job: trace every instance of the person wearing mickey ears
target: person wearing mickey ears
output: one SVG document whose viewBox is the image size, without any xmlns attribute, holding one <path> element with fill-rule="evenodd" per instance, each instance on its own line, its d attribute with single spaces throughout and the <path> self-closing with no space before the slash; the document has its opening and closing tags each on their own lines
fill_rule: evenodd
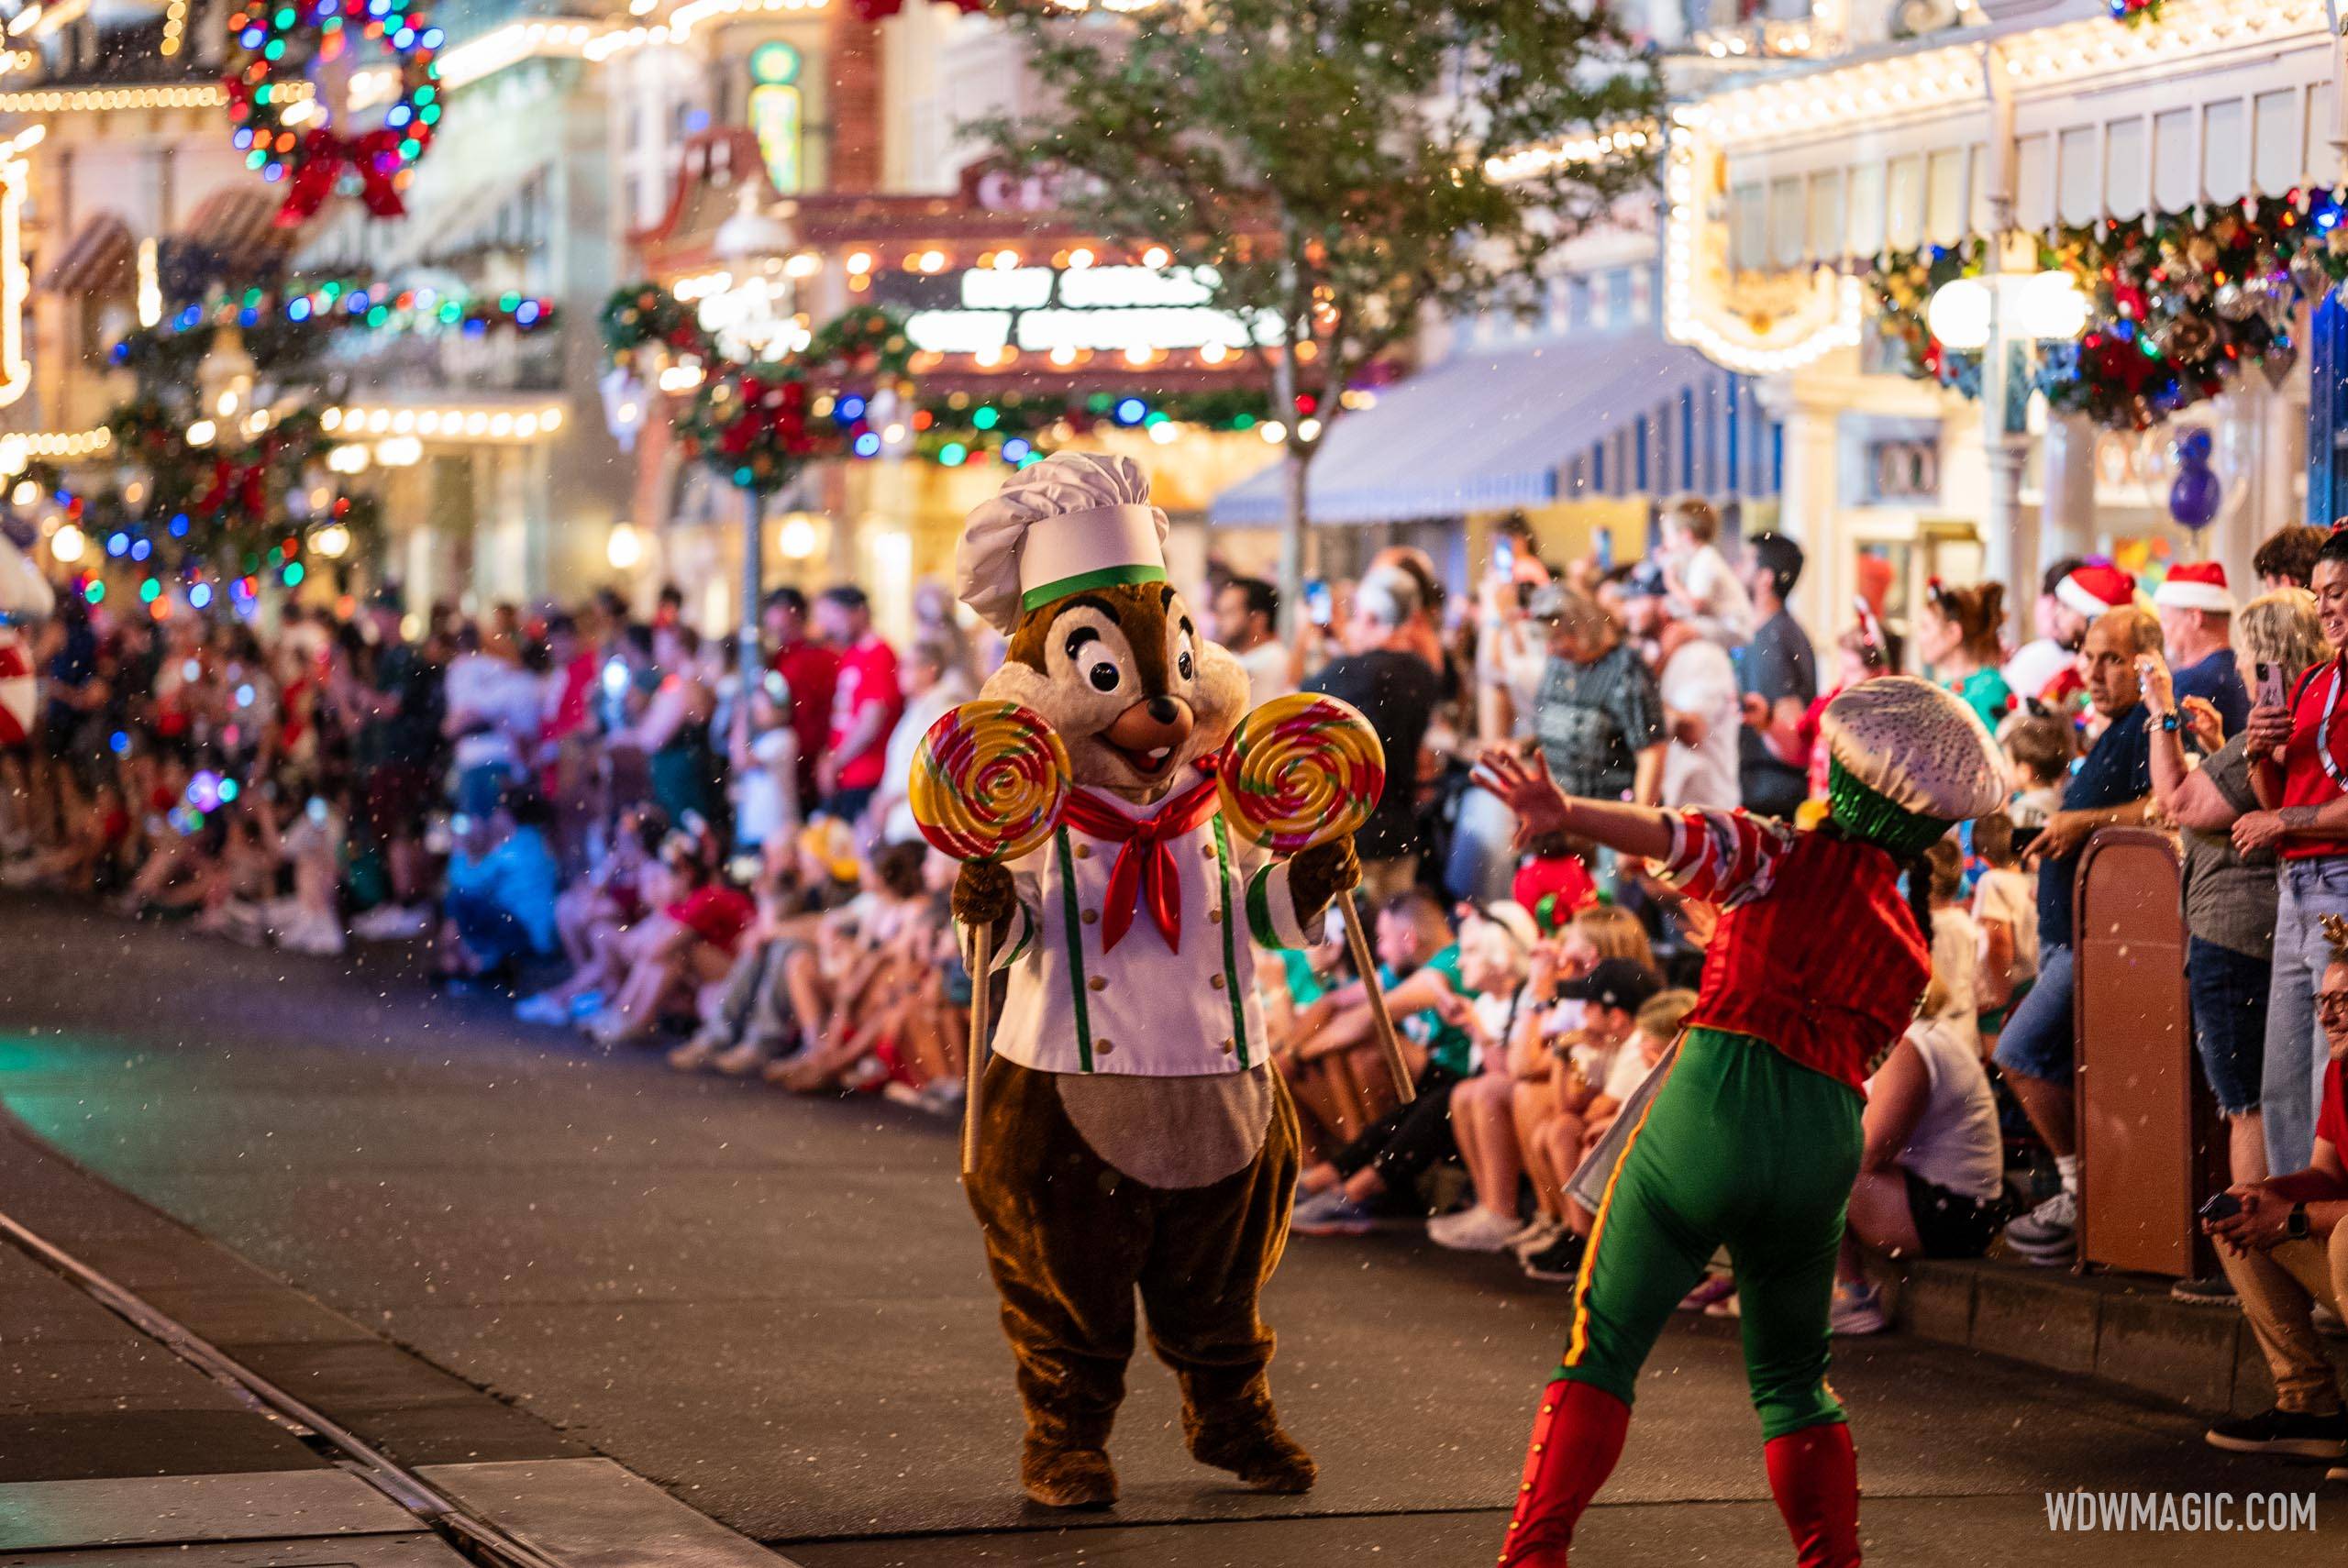
<svg viewBox="0 0 2348 1568">
<path fill-rule="evenodd" d="M 2276 1387 L 2276 1407 L 2257 1415 L 2218 1422 L 2205 1432 L 2209 1444 L 2226 1451 L 2339 1461 L 2348 1457 L 2348 1413 L 2343 1413 L 2338 1377 L 2317 1336 L 2313 1310 L 2320 1305 L 2338 1314 L 2348 1297 L 2348 920 L 2327 914 L 2320 922 L 2331 955 L 2316 995 L 2316 1011 L 2327 1043 L 2323 1096 L 2307 1165 L 2262 1181 L 2236 1184 L 2203 1208 L 2203 1227 L 2217 1242 L 2221 1265 L 2232 1281 Z M 2348 1481 L 2348 1464 L 2334 1463 L 2327 1478 Z"/>
<path fill-rule="evenodd" d="M 1955 696 L 1918 677 L 1890 676 L 1856 686 L 1830 703 L 1822 728 L 1832 759 L 1827 821 L 1805 830 L 1736 812 L 1667 812 L 1564 795 L 1541 763 L 1496 747 L 1480 757 L 1477 779 L 1515 811 L 1526 837 L 1565 831 L 1651 863 L 1689 899 L 1720 906 L 1693 1011 L 1605 1183 L 1578 1279 L 1565 1357 L 1542 1396 L 1501 1562 L 1502 1568 L 1566 1568 L 1576 1526 L 1620 1457 L 1640 1370 L 1666 1322 L 1724 1243 L 1737 1269 L 1747 1366 L 1771 1488 L 1804 1568 L 1855 1568 L 1860 1560 L 1857 1472 L 1844 1409 L 1828 1386 L 1830 1300 L 1848 1198 L 1862 1159 L 1862 1084 L 1907 1028 L 1931 977 L 1923 854 L 1958 823 L 1997 808 L 2007 788 L 2003 757 L 1979 717 Z"/>
</svg>

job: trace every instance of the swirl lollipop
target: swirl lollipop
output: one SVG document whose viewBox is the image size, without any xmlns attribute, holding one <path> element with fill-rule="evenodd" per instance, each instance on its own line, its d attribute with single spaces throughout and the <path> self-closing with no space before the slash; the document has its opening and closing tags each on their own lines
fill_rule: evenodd
<svg viewBox="0 0 2348 1568">
<path fill-rule="evenodd" d="M 1357 832 L 1376 810 L 1386 788 L 1383 744 L 1360 711 L 1335 697 L 1297 692 L 1274 699 L 1248 713 L 1225 746 L 1217 772 L 1223 811 L 1246 836 L 1278 855 L 1293 855 Z M 1345 933 L 1368 1000 L 1379 1050 L 1401 1103 L 1414 1099 L 1415 1089 L 1377 977 L 1377 966 L 1352 889 L 1346 888 L 1338 893 Z"/>
<path fill-rule="evenodd" d="M 969 862 L 1004 862 L 1023 856 L 1048 836 L 1058 821 L 1069 785 L 1070 765 L 1063 742 L 1042 716 L 1019 703 L 1004 701 L 978 701 L 958 705 L 939 718 L 925 733 L 914 756 L 907 801 L 925 839 L 943 853 Z M 986 1058 L 988 980 L 992 968 L 993 929 L 983 925 L 973 929 L 969 972 L 973 977 L 970 1043 L 968 1050 L 962 1158 L 965 1176 L 975 1169 L 983 1070 Z"/>
<path fill-rule="evenodd" d="M 1015 701 L 980 701 L 960 704 L 939 718 L 925 734 L 914 760 L 908 803 L 923 835 L 941 852 L 966 861 L 1004 861 L 1017 858 L 1042 842 L 1058 822 L 1069 785 L 1071 767 L 1062 741 L 1040 715 Z"/>
<path fill-rule="evenodd" d="M 1277 854 L 1290 855 L 1358 830 L 1375 810 L 1385 789 L 1385 757 L 1378 735 L 1359 710 L 1335 697 L 1296 692 L 1277 698 L 1250 712 L 1226 745 L 1218 776 L 1224 810 L 1246 835 Z"/>
</svg>

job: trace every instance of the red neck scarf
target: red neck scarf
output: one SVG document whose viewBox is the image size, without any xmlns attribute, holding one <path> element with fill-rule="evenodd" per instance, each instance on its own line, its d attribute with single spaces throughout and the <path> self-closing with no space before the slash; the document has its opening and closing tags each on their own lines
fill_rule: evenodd
<svg viewBox="0 0 2348 1568">
<path fill-rule="evenodd" d="M 1166 938 L 1169 949 L 1179 954 L 1182 911 L 1179 874 L 1169 841 L 1185 835 L 1213 819 L 1220 804 L 1215 780 L 1210 777 L 1164 802 L 1151 817 L 1136 820 L 1120 812 L 1101 798 L 1080 789 L 1069 791 L 1060 820 L 1067 826 L 1092 837 L 1121 844 L 1111 874 L 1102 913 L 1102 951 L 1113 950 L 1133 923 L 1138 904 L 1146 898 L 1152 919 Z"/>
</svg>

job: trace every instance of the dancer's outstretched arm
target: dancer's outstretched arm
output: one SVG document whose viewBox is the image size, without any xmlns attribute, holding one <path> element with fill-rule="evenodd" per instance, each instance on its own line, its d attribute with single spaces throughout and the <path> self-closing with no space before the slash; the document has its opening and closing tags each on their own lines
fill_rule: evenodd
<svg viewBox="0 0 2348 1568">
<path fill-rule="evenodd" d="M 1499 797 L 1519 818 L 1516 845 L 1521 852 L 1540 837 L 1559 833 L 1588 839 L 1628 856 L 1656 861 L 1668 857 L 1675 847 L 1671 815 L 1661 809 L 1567 796 L 1559 789 L 1551 775 L 1545 756 L 1536 749 L 1530 760 L 1507 745 L 1492 745 L 1480 753 L 1474 782 Z"/>
</svg>

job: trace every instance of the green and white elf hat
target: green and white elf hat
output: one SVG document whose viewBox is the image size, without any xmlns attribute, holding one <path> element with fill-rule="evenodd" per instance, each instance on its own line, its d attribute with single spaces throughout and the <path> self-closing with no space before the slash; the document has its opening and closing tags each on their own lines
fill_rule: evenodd
<svg viewBox="0 0 2348 1568">
<path fill-rule="evenodd" d="M 1829 747 L 1829 805 L 1831 817 L 1847 832 L 1903 858 L 1925 849 L 1956 824 L 1999 809 L 2008 798 L 2008 774 L 2002 751 L 1972 707 L 1933 682 L 1911 676 L 1888 676 L 1854 684 L 1831 701 L 1821 718 L 1821 738 Z"/>
<path fill-rule="evenodd" d="M 1164 582 L 1168 577 L 1163 548 L 1169 526 L 1166 513 L 1151 502 L 1146 475 L 1130 458 L 1062 451 L 1024 468 L 1006 480 L 999 494 L 973 510 L 966 521 L 957 558 L 958 588 L 962 602 L 1007 636 L 1028 611 L 1086 589 L 1119 583 Z"/>
</svg>

